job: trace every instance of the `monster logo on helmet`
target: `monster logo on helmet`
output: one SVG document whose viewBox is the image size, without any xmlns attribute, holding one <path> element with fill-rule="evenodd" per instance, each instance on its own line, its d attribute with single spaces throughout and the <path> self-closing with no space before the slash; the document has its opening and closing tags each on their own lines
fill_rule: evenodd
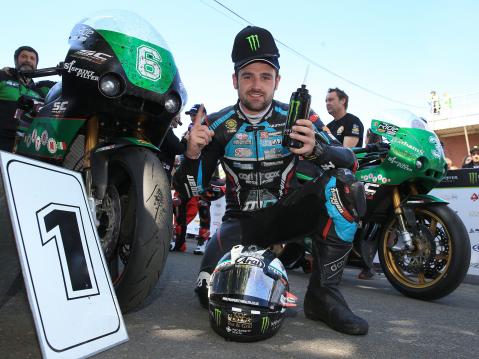
<svg viewBox="0 0 479 359">
<path fill-rule="evenodd" d="M 279 71 L 280 66 L 278 59 L 280 55 L 274 39 L 271 33 L 266 29 L 254 26 L 248 26 L 237 34 L 235 38 L 231 56 L 236 71 L 253 62 L 260 61 L 268 63 Z"/>
</svg>

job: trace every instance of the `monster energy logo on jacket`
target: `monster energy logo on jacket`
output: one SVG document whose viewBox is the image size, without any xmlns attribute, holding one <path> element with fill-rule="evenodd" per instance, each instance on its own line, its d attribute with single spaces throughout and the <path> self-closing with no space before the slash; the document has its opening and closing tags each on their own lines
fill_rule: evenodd
<svg viewBox="0 0 479 359">
<path fill-rule="evenodd" d="M 262 317 L 261 320 L 261 333 L 265 333 L 268 329 L 270 325 L 270 318 L 268 317 Z"/>
<path fill-rule="evenodd" d="M 251 35 L 245 38 L 249 41 L 248 42 L 250 47 L 252 51 L 256 51 L 260 46 L 259 39 L 258 35 Z"/>
<path fill-rule="evenodd" d="M 213 313 L 215 321 L 218 327 L 221 323 L 221 310 L 217 308 L 215 308 Z"/>
</svg>

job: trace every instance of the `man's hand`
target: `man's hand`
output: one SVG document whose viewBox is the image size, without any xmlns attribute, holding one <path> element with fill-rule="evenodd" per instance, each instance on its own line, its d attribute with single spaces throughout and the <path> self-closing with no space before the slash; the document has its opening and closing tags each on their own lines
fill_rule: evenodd
<svg viewBox="0 0 479 359">
<path fill-rule="evenodd" d="M 190 130 L 187 142 L 187 149 L 185 153 L 185 156 L 191 159 L 196 159 L 200 157 L 202 149 L 211 142 L 214 132 L 210 130 L 207 125 L 201 124 L 205 114 L 203 105 L 201 105 L 195 117 L 193 125 Z"/>
<path fill-rule="evenodd" d="M 303 147 L 298 149 L 294 148 L 290 148 L 290 151 L 295 154 L 300 155 L 307 156 L 312 154 L 315 144 L 315 138 L 313 126 L 312 121 L 304 119 L 299 119 L 292 128 L 293 132 L 290 133 L 290 138 L 298 140 L 303 143 Z"/>
</svg>

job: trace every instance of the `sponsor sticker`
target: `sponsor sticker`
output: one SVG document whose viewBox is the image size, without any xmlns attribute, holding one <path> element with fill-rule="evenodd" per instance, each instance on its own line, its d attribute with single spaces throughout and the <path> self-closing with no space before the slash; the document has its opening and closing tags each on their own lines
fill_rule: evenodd
<svg viewBox="0 0 479 359">
<path fill-rule="evenodd" d="M 77 33 L 75 36 L 72 36 L 72 40 L 84 41 L 88 39 L 94 32 L 95 31 L 90 28 L 85 26 L 86 27 L 82 27 L 78 28 Z"/>
<path fill-rule="evenodd" d="M 64 69 L 69 73 L 75 73 L 77 77 L 79 77 L 90 80 L 97 81 L 98 81 L 99 78 L 100 77 L 96 75 L 94 71 L 84 69 L 77 67 L 73 66 L 76 62 L 76 60 L 73 60 L 69 63 L 65 63 L 64 65 Z"/>
<path fill-rule="evenodd" d="M 377 128 L 377 132 L 382 133 L 384 133 L 390 135 L 395 136 L 397 132 L 399 129 L 399 127 L 389 124 L 383 123 L 379 123 L 379 125 Z"/>
<path fill-rule="evenodd" d="M 396 143 L 397 143 L 405 147 L 406 147 L 414 152 L 419 155 L 423 155 L 424 154 L 424 150 L 418 148 L 403 140 L 398 138 L 396 138 Z"/>
<path fill-rule="evenodd" d="M 45 130 L 44 130 L 41 135 L 41 143 L 42 145 L 46 145 L 49 137 L 48 136 L 48 132 Z"/>
<path fill-rule="evenodd" d="M 71 56 L 76 58 L 83 59 L 96 64 L 102 64 L 109 60 L 109 59 L 113 57 L 114 56 L 105 53 L 93 51 L 94 50 L 79 50 L 72 54 Z"/>
<path fill-rule="evenodd" d="M 48 148 L 49 153 L 54 154 L 57 152 L 57 147 L 58 149 L 57 143 L 54 138 L 49 138 L 48 141 L 47 146 L 47 150 Z"/>
<path fill-rule="evenodd" d="M 257 257 L 249 256 L 240 256 L 236 261 L 235 263 L 237 264 L 244 265 L 248 265 L 256 267 L 263 268 L 265 267 L 265 264 L 263 260 Z"/>
<path fill-rule="evenodd" d="M 41 146 L 41 139 L 38 135 L 35 139 L 35 150 L 38 151 L 40 150 Z"/>
<path fill-rule="evenodd" d="M 392 157 L 388 157 L 388 162 L 389 162 L 399 168 L 409 172 L 411 172 L 414 170 L 407 164 L 399 161 L 396 156 Z"/>
<path fill-rule="evenodd" d="M 62 115 L 66 110 L 68 105 L 68 101 L 58 101 L 53 103 L 53 107 L 52 108 L 51 113 L 55 115 Z"/>
<path fill-rule="evenodd" d="M 29 148 L 32 142 L 32 140 L 31 136 L 25 136 L 24 139 L 25 144 L 27 148 Z"/>
</svg>

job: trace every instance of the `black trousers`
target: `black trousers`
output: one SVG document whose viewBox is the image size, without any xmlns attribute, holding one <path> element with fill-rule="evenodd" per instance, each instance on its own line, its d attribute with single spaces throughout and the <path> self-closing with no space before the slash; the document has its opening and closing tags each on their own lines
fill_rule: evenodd
<svg viewBox="0 0 479 359">
<path fill-rule="evenodd" d="M 234 246 L 239 244 L 246 245 L 254 244 L 264 248 L 274 244 L 283 243 L 300 239 L 309 236 L 328 242 L 351 242 L 356 228 L 356 222 L 347 222 L 342 217 L 330 218 L 340 213 L 336 210 L 333 214 L 334 209 L 330 203 L 335 187 L 336 179 L 330 174 L 325 174 L 322 178 L 309 182 L 298 188 L 272 206 L 251 212 L 245 212 L 239 217 L 230 217 L 226 215 L 221 225 L 208 244 L 199 270 L 211 273 L 222 256 L 228 252 Z M 351 226 L 348 239 L 341 238 L 336 234 L 336 225 Z"/>
</svg>

